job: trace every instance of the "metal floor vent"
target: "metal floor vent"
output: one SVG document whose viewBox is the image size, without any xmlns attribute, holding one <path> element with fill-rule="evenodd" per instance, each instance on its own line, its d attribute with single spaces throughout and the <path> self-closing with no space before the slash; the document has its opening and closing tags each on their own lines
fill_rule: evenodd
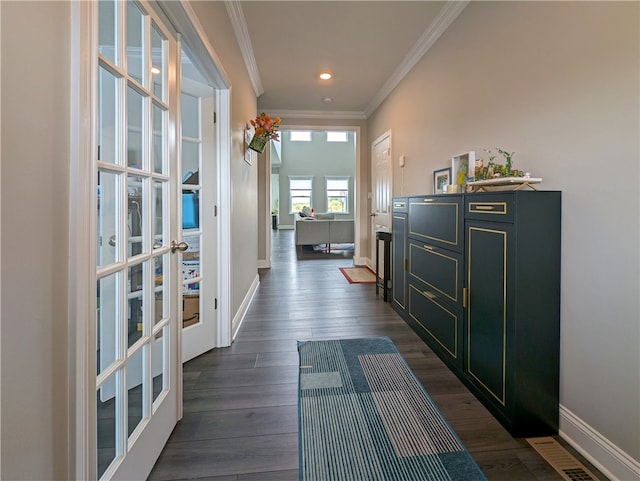
<svg viewBox="0 0 640 481">
<path fill-rule="evenodd" d="M 552 437 L 541 437 L 537 438 L 526 438 L 527 442 L 567 481 L 598 481 L 598 478 L 591 472 Z"/>
</svg>

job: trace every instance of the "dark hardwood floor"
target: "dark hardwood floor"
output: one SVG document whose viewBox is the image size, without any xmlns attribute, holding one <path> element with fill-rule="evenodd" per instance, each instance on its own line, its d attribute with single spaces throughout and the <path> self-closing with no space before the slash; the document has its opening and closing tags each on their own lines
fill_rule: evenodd
<svg viewBox="0 0 640 481">
<path fill-rule="evenodd" d="M 177 425 L 150 476 L 150 480 L 268 481 L 298 481 L 298 432 L 297 403 L 298 359 L 296 344 L 298 340 L 380 336 L 390 337 L 490 481 L 549 481 L 562 479 L 524 440 L 512 438 L 451 372 L 380 296 L 376 297 L 374 284 L 348 284 L 338 268 L 352 265 L 351 253 L 310 256 L 298 261 L 292 231 L 272 231 L 272 269 L 260 270 L 260 285 L 237 337 L 231 347 L 212 350 L 184 365 L 184 417 Z M 597 473 L 591 464 L 588 468 Z"/>
</svg>

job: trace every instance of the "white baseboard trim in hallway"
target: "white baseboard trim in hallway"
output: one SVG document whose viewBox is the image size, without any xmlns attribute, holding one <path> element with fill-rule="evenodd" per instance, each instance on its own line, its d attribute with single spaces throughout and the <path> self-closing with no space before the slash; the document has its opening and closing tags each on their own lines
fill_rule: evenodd
<svg viewBox="0 0 640 481">
<path fill-rule="evenodd" d="M 635 460 L 565 407 L 560 404 L 560 426 L 559 433 L 561 437 L 595 466 L 604 474 L 613 481 L 640 481 L 640 462 Z"/>
<path fill-rule="evenodd" d="M 232 340 L 234 340 L 242 324 L 246 315 L 247 311 L 256 292 L 260 283 L 259 279 L 259 275 L 256 275 L 245 297 L 232 321 Z"/>
<path fill-rule="evenodd" d="M 368 258 L 364 257 L 356 257 L 354 256 L 353 260 L 355 266 L 359 266 L 368 267 L 373 271 L 375 271 L 375 267 L 371 267 L 371 262 Z"/>
</svg>

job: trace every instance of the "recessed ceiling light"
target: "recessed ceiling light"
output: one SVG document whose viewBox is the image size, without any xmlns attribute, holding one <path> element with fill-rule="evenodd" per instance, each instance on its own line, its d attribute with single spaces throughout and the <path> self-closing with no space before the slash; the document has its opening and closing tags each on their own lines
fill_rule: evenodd
<svg viewBox="0 0 640 481">
<path fill-rule="evenodd" d="M 326 97 L 321 100 L 325 103 L 332 103 L 333 101 L 334 100 L 330 97 Z"/>
<path fill-rule="evenodd" d="M 328 80 L 328 79 L 332 78 L 332 76 L 331 74 L 327 72 L 324 72 L 320 74 L 320 78 L 324 80 Z"/>
</svg>

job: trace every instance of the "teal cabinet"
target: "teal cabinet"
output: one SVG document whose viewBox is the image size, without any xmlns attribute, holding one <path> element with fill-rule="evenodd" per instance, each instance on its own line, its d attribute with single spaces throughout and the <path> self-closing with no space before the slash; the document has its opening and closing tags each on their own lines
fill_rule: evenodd
<svg viewBox="0 0 640 481">
<path fill-rule="evenodd" d="M 402 229 L 395 234 L 394 249 L 401 245 L 406 259 L 406 270 L 394 272 L 394 285 L 406 300 L 403 309 L 397 309 L 404 319 L 514 436 L 543 436 L 557 433 L 559 412 L 561 193 L 544 191 L 510 191 L 500 192 L 408 197 L 406 219 L 397 226 L 406 226 L 406 238 L 401 241 Z"/>
</svg>

